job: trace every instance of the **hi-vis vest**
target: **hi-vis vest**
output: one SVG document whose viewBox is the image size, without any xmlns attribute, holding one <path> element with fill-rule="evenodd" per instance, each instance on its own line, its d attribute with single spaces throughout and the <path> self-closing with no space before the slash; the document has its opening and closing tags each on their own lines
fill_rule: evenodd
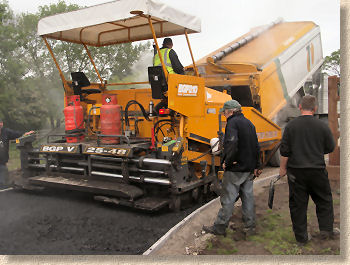
<svg viewBox="0 0 350 265">
<path fill-rule="evenodd" d="M 167 70 L 169 74 L 171 74 L 175 73 L 172 67 L 170 59 L 169 54 L 171 50 L 172 49 L 166 48 L 162 48 L 164 49 L 160 49 L 160 52 L 164 62 Z M 161 62 L 158 53 L 154 56 L 153 61 L 153 66 L 161 66 Z"/>
</svg>

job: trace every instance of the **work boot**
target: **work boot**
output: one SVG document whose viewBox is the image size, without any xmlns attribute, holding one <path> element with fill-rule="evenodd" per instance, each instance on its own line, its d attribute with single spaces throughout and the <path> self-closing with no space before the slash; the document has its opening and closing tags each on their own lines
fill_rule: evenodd
<svg viewBox="0 0 350 265">
<path fill-rule="evenodd" d="M 256 229 L 253 227 L 249 228 L 243 228 L 243 231 L 246 237 L 252 236 L 256 234 Z"/>
<path fill-rule="evenodd" d="M 297 244 L 300 246 L 305 246 L 310 240 L 311 242 L 312 237 L 310 233 L 308 233 L 307 238 L 307 240 L 305 241 L 297 241 Z"/>
<path fill-rule="evenodd" d="M 212 226 L 203 226 L 202 229 L 204 231 L 207 233 L 210 233 L 216 235 L 222 235 L 226 237 L 226 226 L 222 225 L 214 225 Z"/>
<path fill-rule="evenodd" d="M 321 239 L 326 240 L 333 239 L 338 236 L 340 235 L 340 230 L 338 228 L 334 228 L 333 231 L 320 231 L 320 234 L 319 235 Z"/>
</svg>

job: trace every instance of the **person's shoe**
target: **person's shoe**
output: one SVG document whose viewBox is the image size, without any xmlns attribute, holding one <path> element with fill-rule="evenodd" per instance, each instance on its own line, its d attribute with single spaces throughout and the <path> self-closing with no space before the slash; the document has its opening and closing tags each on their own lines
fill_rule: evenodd
<svg viewBox="0 0 350 265">
<path fill-rule="evenodd" d="M 320 231 L 320 235 L 319 233 L 320 238 L 324 240 L 333 239 L 338 236 L 340 235 L 340 231 L 339 228 L 334 228 L 333 231 Z"/>
<path fill-rule="evenodd" d="M 256 234 L 256 229 L 254 228 L 244 228 L 243 231 L 246 237 L 252 236 Z"/>
<path fill-rule="evenodd" d="M 305 241 L 297 241 L 297 244 L 300 246 L 305 246 L 310 240 L 311 242 L 312 237 L 310 233 L 308 233 L 307 238 L 307 240 Z"/>
<path fill-rule="evenodd" d="M 226 227 L 219 227 L 215 225 L 211 226 L 203 226 L 202 229 L 204 231 L 207 233 L 210 233 L 216 235 L 222 235 L 226 237 Z"/>
</svg>

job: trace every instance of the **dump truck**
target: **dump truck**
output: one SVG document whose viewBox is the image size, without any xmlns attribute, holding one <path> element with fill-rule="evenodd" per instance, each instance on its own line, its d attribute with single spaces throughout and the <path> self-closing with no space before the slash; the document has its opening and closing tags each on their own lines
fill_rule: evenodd
<svg viewBox="0 0 350 265">
<path fill-rule="evenodd" d="M 309 21 L 295 22 L 286 22 L 280 18 L 270 24 L 254 28 L 249 32 L 197 61 L 196 65 L 200 74 L 205 80 L 205 86 L 214 90 L 226 93 L 246 107 L 252 107 L 260 112 L 266 120 L 271 120 L 282 129 L 290 119 L 300 115 L 298 104 L 299 100 L 307 91 L 305 84 L 316 84 L 320 76 L 320 68 L 323 63 L 322 47 L 320 29 L 315 23 Z M 258 131 L 258 136 L 264 156 L 273 150 L 274 142 L 270 142 L 266 139 L 276 132 L 267 130 Z M 279 151 L 271 158 L 271 165 L 279 166 Z M 251 121 L 257 126 L 260 121 L 252 117 Z M 186 67 L 188 71 L 193 71 L 193 66 Z"/>
<path fill-rule="evenodd" d="M 272 114 L 281 100 L 286 97 L 281 86 L 278 99 L 270 99 L 271 106 L 266 100 L 270 92 L 278 93 L 278 88 L 259 87 L 259 80 L 270 77 L 266 71 L 261 72 L 261 66 L 251 64 L 239 69 L 242 63 L 217 67 L 215 62 L 205 65 L 200 60 L 198 69 L 194 59 L 188 35 L 201 32 L 201 24 L 198 18 L 153 0 L 119 0 L 41 19 L 38 25 L 38 35 L 42 37 L 58 69 L 64 87 L 65 105 L 61 107 L 65 115 L 65 133 L 48 135 L 46 142 L 37 146 L 34 135 L 17 139 L 17 145 L 21 154 L 21 177 L 16 185 L 25 189 L 35 189 L 43 187 L 51 187 L 88 192 L 92 194 L 96 200 L 151 211 L 156 211 L 166 207 L 177 212 L 184 205 L 212 197 L 215 186 L 220 180 L 220 148 L 226 122 L 219 112 L 224 102 L 237 95 L 220 88 L 221 84 L 226 85 L 227 78 L 238 77 L 240 81 L 230 85 L 252 89 L 253 104 L 243 104 L 242 110 L 245 116 L 254 122 L 263 150 L 270 150 L 278 144 L 281 138 L 281 128 L 271 120 Z M 165 61 L 160 56 L 161 66 L 148 66 L 148 80 L 126 83 L 110 83 L 102 78 L 89 51 L 89 47 L 99 47 L 152 39 L 159 54 L 158 37 L 184 35 L 191 55 L 192 65 L 185 75 L 167 73 Z M 66 77 L 59 65 L 48 39 L 83 45 L 94 67 L 99 82 L 92 83 L 83 72 L 70 72 L 71 80 Z M 122 85 L 141 85 L 145 87 L 134 89 L 117 89 Z M 221 82 L 212 82 L 211 75 L 226 78 Z M 270 72 L 277 69 L 269 65 Z M 230 68 L 228 73 L 226 67 Z"/>
</svg>

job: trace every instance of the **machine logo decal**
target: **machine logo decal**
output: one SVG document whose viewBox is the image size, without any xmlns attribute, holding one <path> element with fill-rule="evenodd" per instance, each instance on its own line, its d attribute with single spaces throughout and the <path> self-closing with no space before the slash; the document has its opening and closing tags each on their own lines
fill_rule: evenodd
<svg viewBox="0 0 350 265">
<path fill-rule="evenodd" d="M 40 149 L 41 152 L 54 152 L 71 153 L 78 153 L 79 151 L 79 146 L 70 146 L 52 145 L 42 145 Z"/>
<path fill-rule="evenodd" d="M 196 85 L 183 84 L 179 84 L 178 87 L 178 96 L 197 96 L 198 88 L 198 86 Z"/>
</svg>

